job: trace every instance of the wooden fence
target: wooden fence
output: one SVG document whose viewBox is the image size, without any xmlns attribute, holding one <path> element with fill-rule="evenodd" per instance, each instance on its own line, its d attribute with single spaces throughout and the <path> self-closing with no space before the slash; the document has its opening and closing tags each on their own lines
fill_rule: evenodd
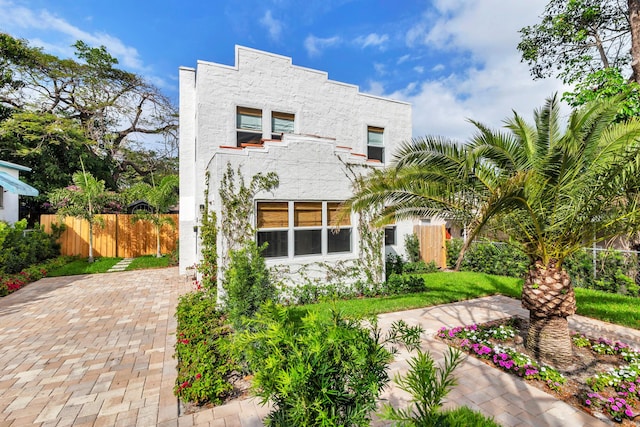
<svg viewBox="0 0 640 427">
<path fill-rule="evenodd" d="M 446 256 L 446 231 L 444 223 L 440 225 L 434 224 L 414 225 L 414 232 L 418 237 L 420 245 L 420 251 L 421 257 L 426 263 L 433 261 L 441 268 L 444 269 L 447 267 Z"/>
<path fill-rule="evenodd" d="M 104 227 L 94 226 L 94 234 L 93 251 L 95 257 L 136 257 L 144 255 L 155 254 L 157 249 L 155 228 L 149 223 L 144 221 L 133 223 L 131 219 L 132 215 L 124 214 L 105 214 L 100 216 L 104 219 Z M 59 240 L 61 247 L 61 254 L 66 255 L 78 255 L 82 257 L 88 257 L 89 249 L 89 226 L 87 221 L 71 217 L 63 219 L 55 215 L 41 215 L 40 224 L 44 226 L 45 232 L 51 232 L 51 223 L 64 223 L 66 228 Z M 178 214 L 167 214 L 174 221 L 175 227 L 164 225 L 161 230 L 161 251 L 164 255 L 176 249 L 178 240 Z"/>
</svg>

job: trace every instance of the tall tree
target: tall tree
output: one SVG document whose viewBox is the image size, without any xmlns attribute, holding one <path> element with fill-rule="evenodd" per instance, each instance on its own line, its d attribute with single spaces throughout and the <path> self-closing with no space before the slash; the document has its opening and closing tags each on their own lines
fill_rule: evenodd
<svg viewBox="0 0 640 427">
<path fill-rule="evenodd" d="M 118 61 L 108 53 L 105 47 L 93 48 L 81 41 L 75 43 L 76 59 L 62 59 L 44 52 L 40 49 L 29 46 L 27 42 L 0 33 L 0 104 L 7 108 L 54 115 L 77 121 L 90 143 L 88 147 L 97 158 L 106 158 L 115 164 L 114 175 L 115 180 L 131 164 L 122 154 L 142 135 L 156 135 L 155 139 L 166 144 L 166 155 L 174 157 L 176 145 L 177 113 L 175 106 L 155 87 L 138 75 L 116 68 Z M 138 165 L 138 173 L 145 174 L 150 172 Z"/>
<path fill-rule="evenodd" d="M 146 201 L 152 209 L 152 211 L 142 210 L 135 211 L 132 220 L 133 222 L 142 221 L 146 221 L 153 225 L 156 235 L 157 250 L 156 254 L 157 258 L 162 257 L 161 248 L 161 230 L 164 224 L 175 228 L 175 221 L 165 215 L 171 206 L 175 205 L 178 199 L 178 195 L 177 190 L 179 186 L 178 176 L 174 175 L 170 175 L 164 177 L 157 186 L 154 181 L 151 185 L 144 183 L 140 183 L 131 188 L 130 192 L 138 196 L 137 198 Z"/>
<path fill-rule="evenodd" d="M 545 9 L 539 24 L 525 27 L 520 30 L 521 40 L 518 47 L 534 78 L 543 78 L 556 75 L 565 83 L 576 83 L 592 73 L 602 69 L 611 68 L 626 69 L 632 62 L 632 53 L 634 58 L 640 58 L 640 51 L 630 51 L 632 34 L 630 22 L 630 12 L 637 9 L 638 0 L 554 0 L 550 0 Z"/>
<path fill-rule="evenodd" d="M 94 262 L 93 247 L 93 239 L 95 226 L 101 226 L 103 222 L 100 215 L 108 204 L 117 198 L 116 194 L 106 190 L 104 181 L 96 179 L 93 175 L 83 170 L 74 173 L 73 178 L 74 185 L 67 187 L 54 190 L 48 196 L 50 201 L 57 210 L 57 214 L 62 217 L 70 216 L 82 219 L 87 221 L 89 225 L 89 250 L 88 263 Z"/>
<path fill-rule="evenodd" d="M 533 125 L 516 114 L 506 122 L 506 131 L 495 131 L 477 122 L 477 133 L 466 146 L 430 138 L 419 139 L 403 145 L 390 168 L 366 179 L 362 188 L 349 203 L 353 210 L 363 210 L 373 202 L 386 205 L 378 223 L 420 215 L 459 215 L 472 203 L 469 231 L 471 239 L 490 226 L 501 230 L 529 256 L 531 262 L 523 289 L 522 304 L 530 313 L 530 325 L 526 346 L 539 357 L 560 365 L 568 364 L 571 356 L 571 344 L 566 318 L 575 313 L 575 299 L 570 278 L 563 268 L 564 260 L 587 244 L 640 229 L 640 208 L 636 197 L 640 188 L 640 120 L 632 118 L 622 123 L 614 122 L 620 102 L 594 102 L 572 112 L 565 130 L 561 131 L 558 101 L 555 96 L 541 109 L 535 112 Z"/>
</svg>

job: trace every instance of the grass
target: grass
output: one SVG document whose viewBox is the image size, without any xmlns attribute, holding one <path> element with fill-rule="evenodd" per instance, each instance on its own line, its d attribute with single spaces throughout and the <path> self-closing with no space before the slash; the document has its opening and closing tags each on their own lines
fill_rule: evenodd
<svg viewBox="0 0 640 427">
<path fill-rule="evenodd" d="M 170 262 L 171 260 L 169 256 L 165 255 L 159 258 L 154 255 L 146 255 L 136 258 L 134 258 L 130 265 L 126 269 L 127 271 L 134 270 L 142 269 L 163 268 L 169 267 Z"/>
<path fill-rule="evenodd" d="M 49 277 L 54 277 L 76 275 L 101 273 L 105 273 L 118 262 L 123 258 L 105 258 L 96 258 L 93 263 L 88 263 L 87 258 L 76 259 L 61 267 L 51 271 L 46 275 Z"/>
<path fill-rule="evenodd" d="M 516 298 L 520 298 L 522 290 L 522 280 L 503 276 L 494 276 L 482 273 L 464 272 L 441 272 L 423 275 L 427 291 L 418 293 L 384 297 L 326 301 L 321 303 L 292 307 L 294 316 L 302 317 L 309 311 L 316 310 L 321 313 L 329 313 L 332 308 L 339 310 L 350 316 L 371 316 L 384 313 L 425 307 L 499 294 Z M 576 288 L 577 314 L 640 330 L 640 302 L 638 298 L 588 289 Z"/>
</svg>

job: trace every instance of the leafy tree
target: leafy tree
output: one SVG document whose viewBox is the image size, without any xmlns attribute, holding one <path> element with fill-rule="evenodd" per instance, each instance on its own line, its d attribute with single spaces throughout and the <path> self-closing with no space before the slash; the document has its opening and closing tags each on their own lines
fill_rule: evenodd
<svg viewBox="0 0 640 427">
<path fill-rule="evenodd" d="M 89 253 L 88 262 L 92 263 L 94 261 L 93 250 L 93 242 L 94 226 L 103 224 L 103 219 L 99 216 L 103 211 L 106 206 L 116 198 L 115 193 L 106 190 L 104 181 L 98 180 L 91 174 L 83 171 L 74 173 L 73 178 L 74 185 L 52 191 L 48 196 L 54 207 L 57 208 L 57 214 L 62 217 L 70 216 L 85 220 L 89 223 Z"/>
<path fill-rule="evenodd" d="M 175 151 L 177 120 L 176 108 L 159 90 L 138 75 L 116 68 L 118 61 L 108 53 L 105 47 L 93 48 L 81 41 L 74 43 L 76 59 L 63 59 L 44 53 L 41 49 L 32 47 L 25 41 L 16 39 L 7 34 L 0 34 L 0 105 L 21 111 L 52 114 L 76 122 L 82 130 L 87 141 L 87 147 L 97 158 L 105 158 L 114 164 L 114 181 L 130 166 L 138 166 L 137 173 L 146 174 L 150 172 L 126 158 L 126 149 L 134 145 L 139 135 L 157 135 L 156 139 L 165 142 L 168 156 Z"/>
<path fill-rule="evenodd" d="M 628 5 L 623 0 L 550 0 L 546 7 L 539 24 L 525 27 L 520 30 L 521 38 L 518 48 L 522 55 L 522 60 L 527 63 L 534 78 L 542 78 L 556 75 L 565 83 L 580 82 L 586 76 L 601 69 L 612 68 L 622 69 L 630 65 L 632 61 L 629 49 L 631 34 Z M 634 51 L 633 57 L 640 60 L 640 56 Z M 629 4 L 635 3 L 629 0 Z"/>
<path fill-rule="evenodd" d="M 140 183 L 131 188 L 130 193 L 140 196 L 138 198 L 147 202 L 153 211 L 141 210 L 136 210 L 132 218 L 132 222 L 145 221 L 153 225 L 156 235 L 157 250 L 156 257 L 162 257 L 161 248 L 161 229 L 164 224 L 175 227 L 174 221 L 169 217 L 165 216 L 171 206 L 176 204 L 178 197 L 177 190 L 179 186 L 178 176 L 174 175 L 170 175 L 164 177 L 157 186 L 144 183 Z"/>
<path fill-rule="evenodd" d="M 378 223 L 415 216 L 430 216 L 459 217 L 465 209 L 469 209 L 469 242 L 483 231 L 496 227 L 506 234 L 528 256 L 530 263 L 523 288 L 522 304 L 530 313 L 530 326 L 526 346 L 539 357 L 561 365 L 570 362 L 571 345 L 566 317 L 575 313 L 575 298 L 571 281 L 563 266 L 565 259 L 582 248 L 584 244 L 607 239 L 640 229 L 640 208 L 637 197 L 640 186 L 640 119 L 631 119 L 623 123 L 614 123 L 620 101 L 592 103 L 571 112 L 566 130 L 561 130 L 557 97 L 552 97 L 534 116 L 534 124 L 528 123 L 516 113 L 506 121 L 506 131 L 494 131 L 475 121 L 478 132 L 466 146 L 428 137 L 402 144 L 391 168 L 372 176 L 350 202 L 353 209 L 360 210 L 372 203 L 383 203 L 386 207 L 378 219 Z"/>
<path fill-rule="evenodd" d="M 40 196 L 25 199 L 31 223 L 37 222 L 42 211 L 42 206 L 47 200 L 46 194 L 56 189 L 67 186 L 72 180 L 73 173 L 81 169 L 81 162 L 97 178 L 105 181 L 108 188 L 114 189 L 113 172 L 114 166 L 108 160 L 94 156 L 87 146 L 92 143 L 86 137 L 78 122 L 64 117 L 49 113 L 39 113 L 27 111 L 14 111 L 8 118 L 0 123 L 0 155 L 2 159 L 30 167 L 32 171 L 21 176 L 23 180 L 40 191 Z"/>
</svg>

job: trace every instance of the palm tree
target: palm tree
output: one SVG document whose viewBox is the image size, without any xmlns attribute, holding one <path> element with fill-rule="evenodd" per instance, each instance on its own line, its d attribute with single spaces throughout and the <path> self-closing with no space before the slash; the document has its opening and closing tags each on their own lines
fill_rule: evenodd
<svg viewBox="0 0 640 427">
<path fill-rule="evenodd" d="M 527 254 L 531 262 L 523 287 L 522 306 L 530 311 L 530 324 L 526 347 L 541 359 L 560 365 L 568 364 L 572 356 L 567 317 L 575 313 L 576 305 L 571 280 L 563 267 L 564 260 L 587 244 L 637 230 L 640 225 L 640 208 L 637 197 L 640 181 L 640 121 L 632 119 L 624 123 L 614 123 L 620 100 L 590 104 L 571 112 L 565 131 L 561 131 L 558 100 L 555 96 L 547 100 L 544 107 L 534 113 L 534 124 L 529 124 L 517 114 L 505 121 L 505 131 L 494 131 L 474 121 L 477 132 L 466 145 L 430 137 L 403 144 L 389 169 L 364 179 L 363 187 L 349 202 L 353 210 L 362 210 L 372 203 L 382 203 L 386 206 L 378 220 L 378 225 L 394 220 L 412 217 L 441 215 L 468 223 L 469 236 L 464 248 L 480 233 L 494 228 L 504 233 Z M 460 266 L 462 253 L 455 267 Z"/>
<path fill-rule="evenodd" d="M 48 197 L 53 207 L 57 209 L 57 215 L 64 217 L 70 216 L 86 220 L 89 225 L 89 250 L 88 263 L 94 263 L 93 248 L 93 244 L 94 226 L 103 224 L 103 218 L 99 216 L 107 204 L 117 198 L 117 194 L 106 190 L 105 181 L 96 179 L 91 173 L 83 171 L 76 171 L 72 177 L 73 185 L 63 188 L 57 189 L 49 193 Z"/>
<path fill-rule="evenodd" d="M 132 218 L 132 222 L 145 221 L 153 225 L 156 235 L 157 250 L 156 255 L 158 258 L 162 257 L 161 248 L 161 229 L 163 225 L 175 226 L 174 221 L 165 215 L 169 208 L 177 202 L 178 196 L 176 190 L 179 185 L 178 176 L 174 175 L 168 175 L 163 178 L 156 187 L 155 181 L 152 181 L 153 185 L 142 183 L 137 184 L 129 191 L 133 194 L 140 196 L 141 199 L 147 202 L 152 209 L 151 212 L 144 210 L 136 210 Z"/>
</svg>

